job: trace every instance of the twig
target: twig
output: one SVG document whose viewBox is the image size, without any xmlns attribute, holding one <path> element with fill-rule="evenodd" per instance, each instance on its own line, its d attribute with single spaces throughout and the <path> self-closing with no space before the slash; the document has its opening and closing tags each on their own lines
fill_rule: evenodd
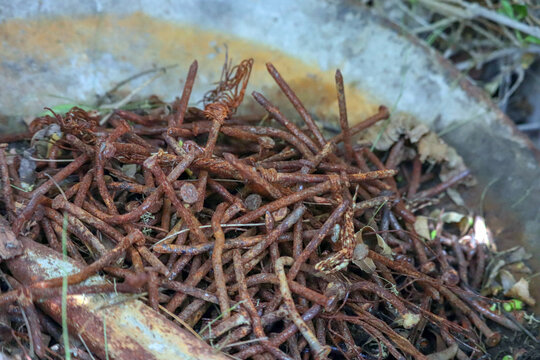
<svg viewBox="0 0 540 360">
<path fill-rule="evenodd" d="M 132 91 L 126 97 L 121 100 L 117 102 L 112 104 L 104 105 L 99 109 L 104 110 L 113 110 L 121 107 L 125 105 L 138 93 L 152 82 L 162 75 L 166 71 L 162 70 L 162 72 L 155 75 L 136 88 Z M 105 125 L 109 118 L 112 116 L 113 112 L 110 112 L 102 118 L 99 123 L 101 126 Z"/>
<path fill-rule="evenodd" d="M 422 0 L 418 1 L 432 10 L 450 17 L 454 17 L 464 19 L 473 19 L 476 17 L 481 17 L 497 23 L 514 29 L 538 38 L 540 38 L 540 28 L 531 26 L 503 15 L 479 5 L 475 3 L 470 3 L 459 0 L 446 1 Z"/>
</svg>

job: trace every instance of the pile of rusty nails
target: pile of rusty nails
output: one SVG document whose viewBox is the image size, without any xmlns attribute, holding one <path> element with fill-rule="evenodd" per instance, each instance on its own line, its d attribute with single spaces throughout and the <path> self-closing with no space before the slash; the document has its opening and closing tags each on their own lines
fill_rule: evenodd
<svg viewBox="0 0 540 360">
<path fill-rule="evenodd" d="M 47 159 L 37 162 L 36 189 L 24 193 L 18 171 L 20 156 L 6 156 L 4 144 L 0 152 L 2 210 L 16 236 L 22 235 L 62 252 L 63 214 L 67 214 L 67 256 L 85 265 L 83 270 L 68 277 L 69 293 L 113 292 L 147 293 L 147 305 L 166 314 L 174 314 L 209 344 L 237 359 L 323 359 L 336 356 L 349 359 L 402 358 L 427 359 L 425 355 L 453 347 L 458 359 L 481 357 L 487 347 L 498 344 L 501 333 L 491 330 L 485 319 L 517 331 L 514 321 L 489 309 L 489 300 L 477 295 L 488 255 L 484 246 L 470 247 L 442 231 L 427 245 L 414 230 L 415 214 L 407 208 L 410 200 L 432 197 L 459 183 L 469 172 L 433 186 L 424 184 L 433 177 L 418 160 L 398 164 L 405 139 L 398 141 L 388 153 L 379 155 L 352 142 L 355 134 L 390 116 L 386 107 L 354 126 L 349 126 L 342 74 L 335 72 L 341 133 L 327 140 L 303 104 L 272 64 L 267 64 L 268 71 L 299 114 L 305 125 L 294 123 L 260 93 L 253 92 L 254 99 L 267 111 L 264 124 L 259 116 L 237 116 L 236 109 L 242 102 L 254 60 L 246 60 L 233 67 L 225 67 L 219 85 L 204 97 L 204 110 L 187 107 L 197 71 L 197 61 L 190 67 L 181 97 L 168 106 L 153 96 L 155 110 L 115 110 L 104 125 L 100 114 L 75 108 L 64 115 L 54 114 L 35 119 L 27 134 L 2 136 L 2 143 L 24 140 L 53 123 L 61 126 L 62 138 L 51 141 Z M 28 284 L 0 295 L 1 308 L 19 300 L 29 314 L 36 314 L 33 302 L 60 295 L 61 277 Z M 115 280 L 115 285 L 76 285 L 98 273 Z M 32 315 L 32 322 L 46 333 L 46 318 Z M 31 338 L 43 356 L 42 335 L 38 330 Z M 129 174 L 121 170 L 126 165 L 135 165 L 135 171 Z M 379 234 L 385 244 L 367 240 Z M 399 169 L 407 181 L 395 181 Z"/>
</svg>

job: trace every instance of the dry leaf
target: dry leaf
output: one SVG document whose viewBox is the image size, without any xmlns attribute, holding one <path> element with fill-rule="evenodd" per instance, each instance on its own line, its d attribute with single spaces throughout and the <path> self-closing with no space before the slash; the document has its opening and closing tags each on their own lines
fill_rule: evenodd
<svg viewBox="0 0 540 360">
<path fill-rule="evenodd" d="M 531 258 L 532 254 L 525 249 L 524 247 L 520 246 L 513 248 L 511 252 L 505 253 L 505 257 L 508 264 L 513 263 L 522 262 Z"/>
<path fill-rule="evenodd" d="M 467 234 L 471 227 L 472 223 L 472 217 L 466 216 L 458 223 L 458 228 L 459 226 L 460 233 L 462 236 L 466 234 Z"/>
<path fill-rule="evenodd" d="M 485 287 L 489 287 L 493 286 L 495 278 L 497 277 L 500 271 L 506 264 L 505 260 L 499 259 L 500 260 L 494 259 L 492 263 L 487 267 L 486 271 L 489 275 L 487 276 L 487 280 L 485 284 Z"/>
<path fill-rule="evenodd" d="M 365 130 L 358 141 L 362 145 L 369 146 L 374 145 L 375 149 L 385 151 L 389 149 L 403 135 L 410 143 L 417 144 L 418 153 L 422 162 L 428 162 L 434 164 L 441 164 L 441 170 L 438 178 L 444 181 L 466 169 L 464 161 L 453 148 L 448 145 L 426 126 L 411 115 L 403 113 L 397 113 L 392 115 L 389 123 L 381 122 Z M 475 183 L 473 177 L 469 177 L 462 182 L 470 186 Z M 411 152 L 407 151 L 406 155 L 411 159 L 415 156 L 414 151 Z"/>
<path fill-rule="evenodd" d="M 474 237 L 477 244 L 485 244 L 489 248 L 494 251 L 496 251 L 496 247 L 494 241 L 493 243 L 491 235 L 486 226 L 484 218 L 480 216 L 476 216 L 474 222 Z"/>
<path fill-rule="evenodd" d="M 363 132 L 359 141 L 360 143 L 373 144 L 378 137 L 378 140 L 375 145 L 375 149 L 386 151 L 403 135 L 410 140 L 411 143 L 416 143 L 421 137 L 429 132 L 429 128 L 424 124 L 418 121 L 413 117 L 404 113 L 397 113 L 392 115 L 390 123 L 386 125 L 386 124 L 382 122 L 370 127 Z M 382 129 L 384 129 L 383 133 L 379 136 Z"/>
<path fill-rule="evenodd" d="M 450 212 L 446 212 L 442 215 L 441 220 L 446 223 L 459 223 L 466 215 L 456 212 L 448 211 Z"/>
<path fill-rule="evenodd" d="M 514 274 L 521 274 L 530 275 L 533 273 L 532 269 L 523 262 L 519 262 L 511 264 L 510 264 L 505 268 L 509 271 Z"/>
<path fill-rule="evenodd" d="M 525 278 L 521 278 L 518 282 L 513 285 L 505 294 L 505 296 L 518 299 L 523 301 L 529 305 L 534 306 L 536 302 L 535 299 L 530 296 L 529 287 L 529 282 Z"/>
<path fill-rule="evenodd" d="M 466 205 L 463 199 L 458 191 L 454 189 L 450 188 L 449 187 L 446 191 L 447 194 L 450 199 L 457 205 L 463 207 L 467 206 Z"/>
<path fill-rule="evenodd" d="M 505 292 L 509 291 L 516 283 L 516 281 L 513 275 L 508 271 L 504 269 L 502 269 L 499 273 L 500 281 L 504 291 Z"/>
<path fill-rule="evenodd" d="M 368 258 L 369 249 L 367 245 L 363 243 L 363 241 L 360 232 L 356 233 L 357 244 L 353 253 L 353 258 L 352 262 L 360 268 L 363 272 L 371 273 L 375 271 L 376 267 L 372 259 Z"/>
<path fill-rule="evenodd" d="M 354 250 L 353 255 L 353 260 L 357 260 L 358 261 L 362 260 L 367 257 L 367 256 L 369 253 L 369 249 L 367 245 L 362 243 L 361 244 L 357 244 Z"/>
<path fill-rule="evenodd" d="M 419 140 L 418 145 L 418 153 L 419 153 L 421 162 L 423 163 L 427 161 L 431 163 L 441 163 L 447 160 L 448 145 L 446 145 L 434 132 L 429 132 Z"/>
<path fill-rule="evenodd" d="M 377 269 L 372 259 L 368 258 L 367 256 L 369 252 L 369 247 L 365 244 L 361 243 L 356 246 L 353 254 L 353 258 L 352 262 L 365 272 L 370 273 L 374 272 Z"/>
<path fill-rule="evenodd" d="M 414 228 L 418 235 L 420 236 L 426 240 L 431 240 L 430 237 L 430 233 L 428 223 L 428 217 L 424 216 L 418 216 L 416 217 L 416 221 L 414 224 Z"/>
<path fill-rule="evenodd" d="M 136 174 L 138 171 L 138 165 L 136 164 L 123 164 L 121 168 L 121 172 L 125 175 L 129 177 L 134 178 Z"/>
<path fill-rule="evenodd" d="M 369 249 L 366 244 L 357 244 L 354 249 L 353 258 L 352 262 L 362 270 L 370 274 L 375 271 L 375 262 L 366 256 L 369 254 Z"/>
<path fill-rule="evenodd" d="M 375 229 L 369 226 L 364 226 L 360 231 L 356 233 L 356 241 L 366 244 L 370 249 L 379 253 L 382 255 L 391 259 L 393 258 L 393 254 L 391 248 L 387 245 L 385 241 L 380 235 L 376 233 Z"/>
<path fill-rule="evenodd" d="M 370 249 L 379 253 L 382 255 L 391 259 L 394 257 L 391 249 L 380 235 L 376 234 L 375 230 L 369 226 L 365 226 L 355 234 L 356 240 L 356 246 L 353 254 L 353 258 L 352 262 L 365 272 L 370 273 L 374 272 L 376 270 L 376 266 L 371 258 L 367 257 Z"/>
<path fill-rule="evenodd" d="M 410 329 L 417 325 L 421 318 L 419 314 L 410 313 L 406 313 L 398 320 L 405 329 Z"/>
<path fill-rule="evenodd" d="M 461 234 L 463 235 L 467 233 L 472 223 L 472 217 L 468 216 L 468 215 L 450 211 L 451 212 L 446 212 L 442 215 L 441 219 L 444 223 L 457 224 Z"/>
<path fill-rule="evenodd" d="M 367 273 L 373 273 L 376 269 L 376 267 L 372 259 L 366 257 L 362 260 L 353 260 L 353 263 L 358 266 L 361 270 Z"/>
</svg>

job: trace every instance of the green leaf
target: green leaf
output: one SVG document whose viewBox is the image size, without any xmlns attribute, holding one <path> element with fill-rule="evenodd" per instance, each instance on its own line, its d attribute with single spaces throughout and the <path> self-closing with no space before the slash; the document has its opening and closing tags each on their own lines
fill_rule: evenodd
<svg viewBox="0 0 540 360">
<path fill-rule="evenodd" d="M 437 236 L 437 230 L 435 229 L 430 232 L 430 236 L 431 240 L 434 240 Z"/>
<path fill-rule="evenodd" d="M 512 360 L 514 359 L 512 355 L 506 355 L 501 359 L 504 360 Z"/>
<path fill-rule="evenodd" d="M 51 107 L 51 108 L 55 113 L 60 114 L 64 114 L 66 113 L 74 107 L 78 107 L 86 111 L 94 110 L 92 109 L 94 108 L 85 105 L 77 104 L 62 104 Z M 38 116 L 52 115 L 49 110 L 45 110 L 37 115 Z"/>
<path fill-rule="evenodd" d="M 540 38 L 535 37 L 531 35 L 529 35 L 524 38 L 524 41 L 529 43 L 538 44 L 540 45 Z"/>
<path fill-rule="evenodd" d="M 509 0 L 502 0 L 500 4 L 499 13 L 500 13 L 509 17 L 513 19 L 515 18 L 514 11 L 514 10 Z"/>
<path fill-rule="evenodd" d="M 510 18 L 517 20 L 523 20 L 528 14 L 528 9 L 526 5 L 518 4 L 511 4 L 509 0 L 502 0 L 498 12 Z"/>
<path fill-rule="evenodd" d="M 427 44 L 432 45 L 437 39 L 440 36 L 444 29 L 444 27 L 440 27 L 438 28 L 432 32 L 426 40 Z"/>
<path fill-rule="evenodd" d="M 528 10 L 526 5 L 517 4 L 513 4 L 512 7 L 513 12 L 515 17 L 515 19 L 520 20 L 524 19 L 528 14 Z"/>
<path fill-rule="evenodd" d="M 523 43 L 524 41 L 524 39 L 521 33 L 522 32 L 520 32 L 516 30 L 515 29 L 515 33 L 516 37 L 520 43 Z"/>
</svg>

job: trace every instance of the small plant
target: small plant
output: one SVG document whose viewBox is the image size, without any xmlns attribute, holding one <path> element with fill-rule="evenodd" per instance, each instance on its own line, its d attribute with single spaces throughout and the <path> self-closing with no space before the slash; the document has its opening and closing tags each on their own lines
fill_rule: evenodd
<svg viewBox="0 0 540 360">
<path fill-rule="evenodd" d="M 145 224 L 149 224 L 150 221 L 155 219 L 155 217 L 152 213 L 148 212 L 145 212 L 140 218 L 141 221 Z"/>
<path fill-rule="evenodd" d="M 523 309 L 524 304 L 523 303 L 521 300 L 515 299 L 513 299 L 503 304 L 503 308 L 506 312 L 510 312 L 515 310 L 519 310 Z"/>
<path fill-rule="evenodd" d="M 151 222 L 150 221 L 155 219 L 155 217 L 152 213 L 148 212 L 145 212 L 140 218 L 143 224 L 147 225 Z M 150 228 L 145 226 L 142 230 L 142 233 L 147 236 L 151 236 L 153 230 Z"/>
</svg>

